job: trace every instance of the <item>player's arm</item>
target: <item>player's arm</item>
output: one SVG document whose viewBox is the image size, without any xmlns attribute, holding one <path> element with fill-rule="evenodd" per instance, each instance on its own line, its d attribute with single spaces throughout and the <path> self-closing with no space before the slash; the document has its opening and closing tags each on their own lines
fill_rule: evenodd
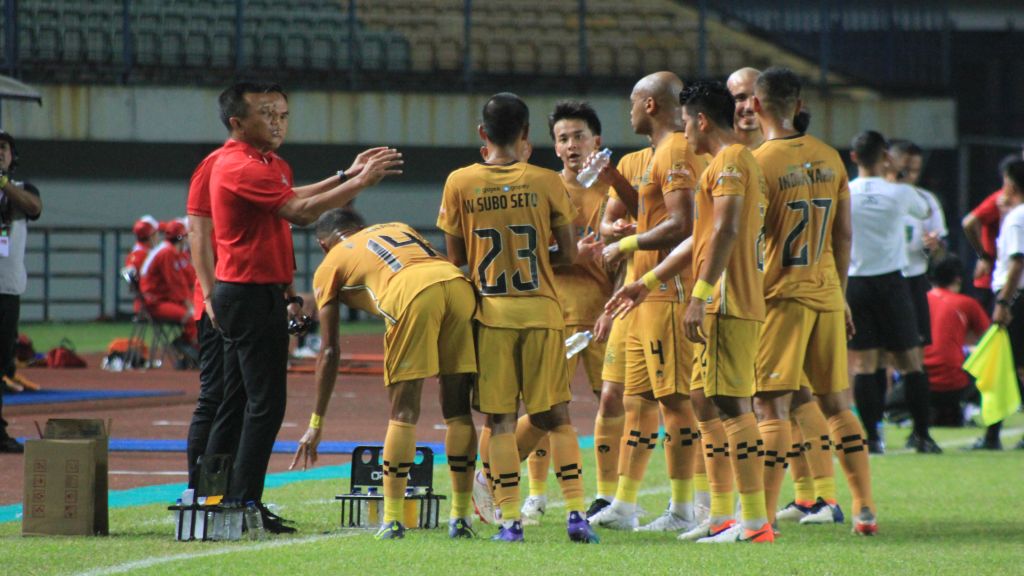
<svg viewBox="0 0 1024 576">
<path fill-rule="evenodd" d="M 374 147 L 366 150 L 358 154 L 349 167 L 343 171 L 344 177 L 340 174 L 332 176 L 313 184 L 293 188 L 293 192 L 300 197 L 307 197 L 328 191 L 340 185 L 346 180 L 357 177 L 362 170 L 369 159 L 378 154 L 388 150 L 393 150 L 386 147 Z"/>
<path fill-rule="evenodd" d="M 684 318 L 684 330 L 687 338 L 694 342 L 704 343 L 703 328 L 706 300 L 712 293 L 713 287 L 725 270 L 735 242 L 740 233 L 741 221 L 744 199 L 743 195 L 724 195 L 713 197 L 713 227 L 708 243 L 708 257 L 704 262 L 701 269 L 697 271 L 695 285 Z"/>
<path fill-rule="evenodd" d="M 609 196 L 605 208 L 599 227 L 602 239 L 617 241 L 623 237 L 635 233 L 636 227 L 636 223 L 625 220 L 628 215 L 625 203 L 615 197 Z"/>
<path fill-rule="evenodd" d="M 362 190 L 374 186 L 387 176 L 402 174 L 402 154 L 395 150 L 388 149 L 369 158 L 359 175 L 325 192 L 307 197 L 293 196 L 276 211 L 277 215 L 291 223 L 302 226 L 313 223 L 322 213 L 335 208 L 342 208 L 358 195 Z"/>
<path fill-rule="evenodd" d="M 599 180 L 611 186 L 619 197 L 629 214 L 635 219 L 638 212 L 638 194 L 631 184 L 614 165 L 610 163 L 598 173 Z M 587 161 L 587 165 L 595 158 L 598 152 L 595 151 Z"/>
<path fill-rule="evenodd" d="M 915 187 L 911 186 L 913 194 L 907 197 L 907 213 L 920 220 L 925 220 L 931 217 L 933 212 L 931 204 L 927 199 L 922 191 Z"/>
<path fill-rule="evenodd" d="M 24 188 L 15 185 L 8 175 L 5 174 L 0 177 L 0 189 L 10 200 L 15 205 L 31 219 L 37 218 L 41 213 L 42 207 L 42 203 L 38 193 L 34 193 Z"/>
<path fill-rule="evenodd" d="M 317 449 L 321 439 L 321 420 L 325 414 L 335 386 L 340 358 L 340 303 L 335 299 L 321 307 L 319 313 L 322 343 L 316 366 L 316 380 L 317 388 L 315 405 L 308 429 L 299 442 L 298 448 L 289 469 L 294 469 L 301 459 L 303 469 L 315 464 L 318 457 Z"/>
<path fill-rule="evenodd" d="M 550 262 L 553 267 L 560 268 L 573 265 L 576 261 L 577 255 L 577 245 L 574 236 L 573 226 L 570 223 L 565 225 L 552 227 L 552 233 L 557 245 L 557 249 L 550 252 Z"/>
<path fill-rule="evenodd" d="M 448 260 L 454 265 L 458 267 L 464 266 L 468 263 L 465 243 L 463 238 L 445 233 Z"/>
<path fill-rule="evenodd" d="M 846 197 L 838 200 L 835 205 L 836 213 L 832 230 L 832 251 L 841 288 L 845 300 L 851 256 L 852 236 L 852 212 L 850 198 Z M 848 304 L 845 304 L 844 318 L 847 331 L 847 338 L 852 338 L 856 331 L 852 317 L 852 313 Z"/>
<path fill-rule="evenodd" d="M 1022 274 L 1024 274 L 1024 253 L 1017 252 L 1009 256 L 1008 271 L 1006 281 L 1003 287 L 997 294 L 997 298 L 993 314 L 992 321 L 1005 327 L 1009 325 L 1012 320 L 1011 307 L 1018 291 L 1018 287 Z"/>
<path fill-rule="evenodd" d="M 203 293 L 203 302 L 206 313 L 214 327 L 217 327 L 212 305 L 212 297 L 215 281 L 214 254 L 213 239 L 212 235 L 213 231 L 212 218 L 189 214 L 188 219 L 188 238 L 193 266 Z"/>
<path fill-rule="evenodd" d="M 632 283 L 624 285 L 617 289 L 605 307 L 605 312 L 620 318 L 627 314 L 644 300 L 650 292 L 662 283 L 688 270 L 692 264 L 693 255 L 692 250 L 692 235 L 674 248 L 656 267 L 649 271 L 642 277 Z"/>
</svg>

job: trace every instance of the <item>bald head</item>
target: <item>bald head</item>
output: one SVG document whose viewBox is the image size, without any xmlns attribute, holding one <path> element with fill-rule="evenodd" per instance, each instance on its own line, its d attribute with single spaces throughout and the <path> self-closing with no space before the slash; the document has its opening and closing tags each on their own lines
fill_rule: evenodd
<svg viewBox="0 0 1024 576">
<path fill-rule="evenodd" d="M 650 135 L 653 128 L 654 123 L 669 123 L 678 122 L 680 105 L 679 96 L 683 89 L 683 82 L 676 74 L 666 71 L 661 71 L 647 75 L 636 83 L 630 97 L 632 106 L 631 111 L 631 123 L 636 133 Z"/>
<path fill-rule="evenodd" d="M 728 77 L 726 85 L 736 102 L 734 125 L 738 132 L 760 132 L 760 125 L 753 109 L 753 99 L 756 83 L 761 73 L 757 69 L 746 67 L 735 71 Z"/>
</svg>

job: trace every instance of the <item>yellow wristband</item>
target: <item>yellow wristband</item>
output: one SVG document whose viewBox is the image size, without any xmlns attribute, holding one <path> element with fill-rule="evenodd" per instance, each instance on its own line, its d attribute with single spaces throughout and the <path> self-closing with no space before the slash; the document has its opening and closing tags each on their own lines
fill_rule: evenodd
<svg viewBox="0 0 1024 576">
<path fill-rule="evenodd" d="M 4 175 L 5 176 L 0 176 L 0 188 L 4 187 L 8 184 L 10 180 L 8 176 Z"/>
<path fill-rule="evenodd" d="M 691 294 L 693 298 L 702 301 L 707 301 L 708 298 L 712 296 L 714 289 L 713 285 L 703 280 L 698 279 L 693 289 Z"/>
<path fill-rule="evenodd" d="M 639 249 L 637 235 L 630 235 L 619 240 L 618 245 L 620 252 L 628 254 L 636 251 Z"/>
<path fill-rule="evenodd" d="M 658 278 L 654 270 L 650 270 L 642 276 L 641 280 L 648 290 L 652 291 L 659 287 L 662 283 Z"/>
<path fill-rule="evenodd" d="M 310 418 L 309 427 L 315 429 L 321 429 L 321 416 L 315 413 L 313 413 Z"/>
</svg>

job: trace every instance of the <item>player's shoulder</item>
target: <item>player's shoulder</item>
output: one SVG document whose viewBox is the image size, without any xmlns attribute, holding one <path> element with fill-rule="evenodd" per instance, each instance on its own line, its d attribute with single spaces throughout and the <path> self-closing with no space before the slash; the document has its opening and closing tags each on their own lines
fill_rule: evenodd
<svg viewBox="0 0 1024 576">
<path fill-rule="evenodd" d="M 1020 204 L 1010 210 L 1004 217 L 1003 222 L 1003 226 L 1010 224 L 1017 226 L 1024 225 L 1024 204 Z"/>
</svg>

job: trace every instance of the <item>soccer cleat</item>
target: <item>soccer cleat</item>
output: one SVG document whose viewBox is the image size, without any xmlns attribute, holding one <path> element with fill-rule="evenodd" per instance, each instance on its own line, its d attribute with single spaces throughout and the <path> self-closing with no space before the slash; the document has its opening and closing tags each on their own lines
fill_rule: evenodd
<svg viewBox="0 0 1024 576">
<path fill-rule="evenodd" d="M 792 501 L 776 513 L 776 519 L 779 521 L 799 521 L 812 511 L 812 507 L 809 507 L 798 504 L 794 501 Z"/>
<path fill-rule="evenodd" d="M 919 441 L 919 437 L 916 432 L 911 432 L 906 441 L 905 448 L 908 449 L 915 449 Z"/>
<path fill-rule="evenodd" d="M 869 454 L 884 455 L 885 453 L 885 445 L 884 441 L 880 438 L 876 438 L 874 439 L 868 439 L 868 450 Z"/>
<path fill-rule="evenodd" d="M 404 538 L 406 529 L 400 521 L 391 521 L 381 527 L 374 537 L 376 540 L 399 539 Z"/>
<path fill-rule="evenodd" d="M 830 504 L 819 497 L 810 512 L 800 519 L 800 524 L 840 524 L 844 522 L 845 518 L 843 513 L 838 503 L 834 504 Z"/>
<path fill-rule="evenodd" d="M 586 513 L 587 519 L 590 519 L 602 510 L 610 506 L 611 502 L 608 501 L 602 498 L 596 498 L 592 503 L 588 509 Z"/>
<path fill-rule="evenodd" d="M 498 533 L 491 538 L 492 541 L 515 543 L 520 543 L 524 541 L 524 536 L 522 526 L 520 521 L 514 521 L 508 526 L 502 525 Z"/>
<path fill-rule="evenodd" d="M 980 437 L 970 446 L 965 448 L 965 450 L 972 451 L 1001 451 L 1003 448 L 1000 438 L 996 438 L 994 442 L 985 437 Z"/>
<path fill-rule="evenodd" d="M 636 514 L 627 514 L 620 511 L 612 504 L 602 510 L 590 519 L 591 524 L 604 528 L 630 531 L 635 530 L 638 526 L 638 519 Z"/>
<path fill-rule="evenodd" d="M 853 533 L 858 535 L 867 536 L 872 536 L 877 534 L 878 529 L 876 519 L 873 513 L 866 507 L 862 507 L 861 512 L 855 518 L 853 524 Z"/>
<path fill-rule="evenodd" d="M 522 523 L 524 526 L 533 525 L 539 525 L 541 519 L 545 513 L 546 509 L 546 496 L 541 495 L 537 496 L 530 496 L 525 500 L 521 509 Z"/>
<path fill-rule="evenodd" d="M 0 453 L 15 453 L 19 454 L 24 452 L 24 446 L 16 441 L 13 437 L 5 436 L 0 441 Z"/>
<path fill-rule="evenodd" d="M 658 518 L 647 524 L 636 528 L 636 531 L 647 532 L 674 532 L 689 531 L 698 525 L 698 523 L 684 518 L 675 514 L 669 510 L 665 510 Z"/>
<path fill-rule="evenodd" d="M 1014 447 L 1015 450 L 1024 450 L 1024 438 L 1022 438 Z"/>
<path fill-rule="evenodd" d="M 489 485 L 489 481 L 482 471 L 477 471 L 474 480 L 472 498 L 475 512 L 484 524 L 492 524 L 496 523 L 495 508 L 493 497 Z"/>
<path fill-rule="evenodd" d="M 698 543 L 733 543 L 739 541 L 743 535 L 744 531 L 740 523 L 732 519 L 730 519 L 719 525 L 710 527 L 708 536 L 697 540 Z"/>
<path fill-rule="evenodd" d="M 743 529 L 741 532 L 743 534 L 735 541 L 743 543 L 756 543 L 760 544 L 767 543 L 773 543 L 775 539 L 775 532 L 771 524 L 765 523 L 762 527 L 756 530 Z"/>
<path fill-rule="evenodd" d="M 707 518 L 694 528 L 688 531 L 682 533 L 676 538 L 683 541 L 695 541 L 707 537 L 711 535 L 710 522 Z"/>
<path fill-rule="evenodd" d="M 459 518 L 449 520 L 449 538 L 454 539 L 462 538 L 473 539 L 477 536 L 474 530 L 473 530 L 469 519 Z"/>
<path fill-rule="evenodd" d="M 944 452 L 935 441 L 929 436 L 917 437 L 917 439 L 914 448 L 918 454 L 940 454 Z"/>
<path fill-rule="evenodd" d="M 599 543 L 599 538 L 590 525 L 590 523 L 578 512 L 573 511 L 569 515 L 567 525 L 568 536 L 571 541 L 579 543 Z"/>
<path fill-rule="evenodd" d="M 698 525 L 710 519 L 710 507 L 699 503 L 695 503 L 694 508 L 694 524 Z"/>
</svg>

